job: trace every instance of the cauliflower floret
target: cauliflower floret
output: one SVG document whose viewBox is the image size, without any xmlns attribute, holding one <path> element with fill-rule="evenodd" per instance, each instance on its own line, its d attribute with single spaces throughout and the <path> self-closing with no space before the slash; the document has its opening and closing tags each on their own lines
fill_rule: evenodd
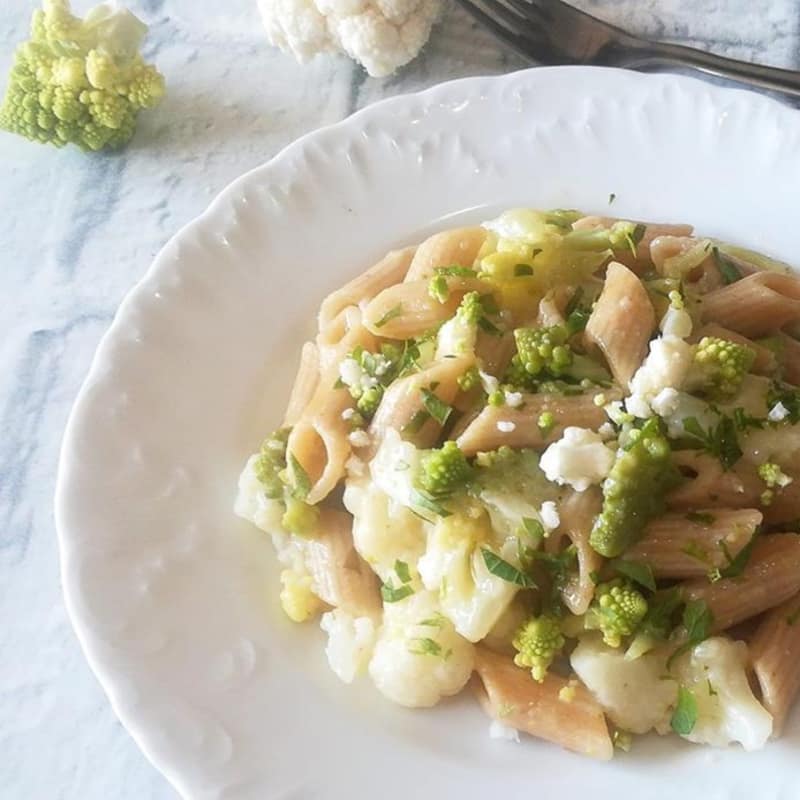
<svg viewBox="0 0 800 800">
<path fill-rule="evenodd" d="M 583 636 L 569 658 L 572 668 L 603 708 L 616 726 L 632 733 L 640 734 L 655 729 L 664 734 L 669 728 L 669 722 L 677 697 L 677 681 L 663 679 L 666 672 L 666 655 L 654 651 L 634 659 L 626 659 L 624 650 L 607 646 L 596 636 Z"/>
<path fill-rule="evenodd" d="M 456 632 L 452 623 L 443 616 L 434 592 L 418 592 L 399 602 L 384 604 L 384 619 L 368 669 L 370 675 L 379 691 L 393 702 L 409 707 L 427 707 L 435 705 L 443 697 L 457 694 L 468 681 L 473 670 L 474 658 L 474 646 Z"/>
<path fill-rule="evenodd" d="M 627 411 L 637 417 L 644 418 L 651 416 L 650 402 L 665 388 L 680 389 L 692 363 L 692 346 L 677 336 L 665 335 L 651 341 L 649 355 L 632 378 L 630 384 L 631 395 L 625 401 Z"/>
<path fill-rule="evenodd" d="M 240 476 L 238 483 L 238 491 L 234 505 L 234 513 L 251 522 L 264 531 L 271 534 L 283 534 L 283 529 L 281 522 L 284 511 L 282 505 L 278 500 L 267 497 L 264 485 L 257 476 L 256 465 L 260 456 L 256 454 L 249 458 Z"/>
<path fill-rule="evenodd" d="M 338 608 L 322 615 L 320 626 L 328 635 L 326 653 L 331 670 L 345 683 L 352 683 L 354 679 L 365 671 L 373 651 L 377 633 L 374 620 L 368 616 L 355 617 L 342 609 Z"/>
<path fill-rule="evenodd" d="M 409 564 L 415 564 L 425 549 L 427 523 L 404 506 L 391 499 L 375 485 L 348 482 L 343 499 L 345 507 L 353 516 L 353 541 L 356 550 L 384 582 L 393 575 L 395 561 L 399 560 Z"/>
<path fill-rule="evenodd" d="M 388 75 L 414 58 L 428 39 L 432 27 L 441 15 L 442 0 L 377 0 L 371 3 L 360 0 L 260 0 L 258 4 L 269 41 L 284 50 L 290 52 L 303 64 L 318 53 L 344 52 L 363 66 L 371 76 L 380 77 Z"/>
<path fill-rule="evenodd" d="M 439 593 L 442 610 L 461 635 L 474 643 L 486 636 L 512 600 L 517 590 L 517 586 L 490 573 L 487 568 L 481 551 L 482 545 L 491 545 L 494 535 L 488 515 L 480 507 L 468 506 L 466 510 L 438 520 L 429 537 L 426 551 L 418 563 L 418 570 L 426 588 Z M 501 557 L 512 562 L 517 558 L 517 539 L 509 538 L 500 550 Z"/>
<path fill-rule="evenodd" d="M 418 473 L 422 456 L 422 452 L 409 442 L 404 441 L 396 430 L 390 428 L 386 431 L 383 440 L 370 464 L 370 471 L 373 483 L 398 504 L 408 507 L 413 506 L 414 489 L 414 476 Z"/>
<path fill-rule="evenodd" d="M 580 492 L 586 490 L 589 486 L 599 484 L 608 474 L 615 460 L 614 452 L 605 445 L 601 436 L 592 430 L 576 427 L 567 427 L 564 431 L 561 439 L 551 444 L 541 456 L 540 465 L 549 481 L 563 485 L 567 484 Z"/>
<path fill-rule="evenodd" d="M 697 704 L 697 720 L 691 732 L 683 737 L 692 742 L 717 746 L 726 746 L 732 742 L 740 742 L 746 751 L 761 749 L 772 733 L 772 717 L 753 695 L 746 675 L 747 647 L 743 642 L 735 642 L 723 637 L 714 637 L 699 644 L 678 663 L 677 670 L 680 683 L 692 692 Z"/>
</svg>

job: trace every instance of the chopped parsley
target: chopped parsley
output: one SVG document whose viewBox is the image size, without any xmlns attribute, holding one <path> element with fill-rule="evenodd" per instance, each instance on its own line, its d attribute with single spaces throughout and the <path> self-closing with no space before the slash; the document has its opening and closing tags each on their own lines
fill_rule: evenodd
<svg viewBox="0 0 800 800">
<path fill-rule="evenodd" d="M 381 595 L 384 601 L 391 603 L 397 602 L 409 596 L 414 593 L 414 589 L 410 584 L 412 579 L 409 568 L 407 563 L 398 559 L 395 561 L 394 570 L 401 585 L 395 587 L 391 579 L 381 586 Z"/>
<path fill-rule="evenodd" d="M 733 420 L 726 416 L 721 416 L 718 422 L 714 426 L 704 431 L 695 417 L 688 417 L 683 420 L 683 427 L 685 432 L 699 443 L 702 449 L 719 460 L 725 471 L 730 470 L 743 454 L 738 441 L 736 427 Z"/>
<path fill-rule="evenodd" d="M 418 409 L 412 416 L 408 423 L 405 424 L 401 429 L 401 433 L 415 434 L 420 431 L 427 421 L 431 419 L 429 412 L 423 409 Z"/>
<path fill-rule="evenodd" d="M 311 489 L 311 482 L 308 474 L 293 454 L 289 453 L 288 463 L 290 479 L 294 489 L 295 496 L 301 500 L 305 500 Z"/>
<path fill-rule="evenodd" d="M 485 548 L 480 548 L 486 568 L 492 574 L 508 582 L 524 588 L 537 588 L 535 583 L 531 577 L 491 551 Z"/>
<path fill-rule="evenodd" d="M 403 309 L 402 304 L 398 304 L 383 315 L 375 324 L 375 328 L 380 328 L 386 325 L 387 323 L 403 314 Z"/>
<path fill-rule="evenodd" d="M 468 278 L 477 278 L 479 274 L 475 270 L 457 265 L 451 265 L 453 266 L 436 267 L 434 271 L 437 275 L 444 276 Z"/>
<path fill-rule="evenodd" d="M 672 653 L 667 662 L 668 669 L 675 659 L 709 637 L 713 626 L 714 619 L 711 611 L 703 599 L 689 601 L 684 607 L 682 621 L 687 637 L 686 641 Z"/>
<path fill-rule="evenodd" d="M 437 397 L 430 388 L 422 388 L 421 391 L 423 404 L 428 413 L 439 425 L 443 426 L 446 422 L 452 411 L 452 407 Z"/>
<path fill-rule="evenodd" d="M 725 254 L 721 252 L 717 246 L 713 246 L 711 251 L 715 263 L 725 284 L 729 285 L 742 279 L 743 276 L 739 268 L 733 260 Z"/>
<path fill-rule="evenodd" d="M 612 192 L 612 193 L 609 194 L 608 199 L 608 203 L 609 205 L 613 204 L 616 199 L 616 194 Z"/>
<path fill-rule="evenodd" d="M 412 639 L 413 648 L 409 648 L 409 652 L 416 655 L 422 655 L 441 656 L 446 659 L 452 653 L 449 651 L 443 655 L 442 646 L 432 638 L 424 637 Z"/>
<path fill-rule="evenodd" d="M 679 686 L 677 703 L 672 715 L 670 722 L 672 730 L 678 734 L 684 736 L 690 734 L 694 728 L 698 717 L 697 701 L 692 691 L 683 686 Z"/>
<path fill-rule="evenodd" d="M 412 500 L 413 504 L 434 514 L 441 517 L 446 517 L 451 516 L 451 512 L 440 503 L 430 494 L 419 489 L 414 489 L 412 493 Z"/>
<path fill-rule="evenodd" d="M 715 518 L 713 514 L 706 512 L 701 512 L 693 511 L 687 513 L 685 516 L 688 521 L 708 527 L 715 522 Z"/>
<path fill-rule="evenodd" d="M 619 558 L 611 561 L 610 565 L 618 573 L 629 578 L 636 583 L 651 591 L 656 592 L 656 584 L 652 569 L 649 563 L 639 561 L 629 560 Z"/>
<path fill-rule="evenodd" d="M 534 273 L 533 269 L 530 265 L 521 263 L 514 266 L 514 276 L 517 277 L 532 276 Z"/>
</svg>

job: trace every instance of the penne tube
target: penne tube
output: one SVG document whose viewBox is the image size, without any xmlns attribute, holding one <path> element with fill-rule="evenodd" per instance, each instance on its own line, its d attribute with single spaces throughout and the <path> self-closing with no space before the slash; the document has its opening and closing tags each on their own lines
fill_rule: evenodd
<svg viewBox="0 0 800 800">
<path fill-rule="evenodd" d="M 606 275 L 606 282 L 587 323 L 585 334 L 587 341 L 597 346 L 602 352 L 614 377 L 623 387 L 627 387 L 631 378 L 646 356 L 649 339 L 656 325 L 655 313 L 644 286 L 634 273 L 618 262 L 610 262 Z"/>
<path fill-rule="evenodd" d="M 484 294 L 489 293 L 490 289 L 486 282 L 476 278 L 446 277 L 450 295 L 443 304 L 429 294 L 429 281 L 423 280 L 398 284 L 385 289 L 369 302 L 364 311 L 364 325 L 377 336 L 394 339 L 407 339 L 416 337 L 428 332 L 441 323 L 452 317 L 465 294 L 472 291 L 478 291 Z"/>
<path fill-rule="evenodd" d="M 736 464 L 731 470 L 725 471 L 717 458 L 697 450 L 673 451 L 672 461 L 685 479 L 683 483 L 669 493 L 666 498 L 668 508 L 677 511 L 688 511 L 699 508 L 752 508 L 758 506 L 765 486 L 752 465 L 743 461 Z"/>
<path fill-rule="evenodd" d="M 706 578 L 683 584 L 683 594 L 688 599 L 705 601 L 714 618 L 713 631 L 721 631 L 761 613 L 782 603 L 800 591 L 800 536 L 796 534 L 771 534 L 760 538 L 756 541 L 749 560 L 740 577 L 721 579 L 711 584 Z"/>
<path fill-rule="evenodd" d="M 577 550 L 578 564 L 578 574 L 568 580 L 561 593 L 564 603 L 573 614 L 582 614 L 586 612 L 594 595 L 595 583 L 591 575 L 601 569 L 604 559 L 589 544 L 589 536 L 595 520 L 602 507 L 602 493 L 598 487 L 592 487 L 583 492 L 571 492 L 559 506 L 560 526 L 559 530 L 565 532 Z"/>
<path fill-rule="evenodd" d="M 742 335 L 715 323 L 708 323 L 699 328 L 688 340 L 693 343 L 699 342 L 703 337 L 713 337 L 722 339 L 746 346 L 754 351 L 755 358 L 750 371 L 760 375 L 773 375 L 778 368 L 778 360 L 772 350 Z M 800 379 L 800 351 L 798 357 L 798 376 Z M 800 342 L 797 349 L 800 350 Z"/>
<path fill-rule="evenodd" d="M 311 342 L 306 342 L 302 347 L 299 366 L 291 391 L 284 418 L 284 426 L 292 426 L 296 424 L 309 404 L 319 383 L 320 372 L 319 355 L 316 345 Z"/>
<path fill-rule="evenodd" d="M 319 331 L 323 332 L 346 307 L 366 303 L 384 289 L 401 282 L 406 274 L 414 256 L 416 248 L 411 247 L 403 249 L 391 251 L 372 267 L 326 297 L 321 306 L 318 318 Z"/>
<path fill-rule="evenodd" d="M 778 351 L 778 361 L 783 379 L 794 385 L 800 385 L 800 342 L 784 333 L 777 333 Z"/>
<path fill-rule="evenodd" d="M 486 713 L 495 720 L 536 737 L 552 742 L 577 753 L 606 761 L 613 757 L 613 747 L 602 708 L 583 685 L 549 672 L 541 683 L 534 681 L 528 671 L 515 666 L 511 658 L 478 646 L 475 650 L 475 668 L 480 682 L 475 685 L 476 693 Z M 568 687 L 572 696 L 569 701 L 560 698 L 560 692 Z"/>
<path fill-rule="evenodd" d="M 505 445 L 515 448 L 542 448 L 560 438 L 565 428 L 571 426 L 596 429 L 607 420 L 605 411 L 594 402 L 594 393 L 578 395 L 523 394 L 520 407 L 486 405 L 457 438 L 457 444 L 468 457 L 480 451 L 489 451 Z M 555 424 L 544 432 L 537 423 L 544 412 L 552 413 Z M 618 399 L 619 393 L 604 389 L 603 394 L 610 400 Z"/>
<path fill-rule="evenodd" d="M 377 345 L 377 339 L 360 324 L 354 324 L 335 347 L 329 348 L 326 365 L 322 369 L 317 387 L 307 406 L 293 427 L 287 443 L 287 454 L 294 457 L 309 477 L 311 488 L 306 499 L 309 503 L 316 504 L 329 494 L 344 474 L 344 466 L 351 452 L 351 446 L 349 441 L 350 425 L 341 415 L 354 404 L 352 398 L 345 388 L 335 389 L 339 376 L 338 365 L 357 345 L 372 351 Z"/>
<path fill-rule="evenodd" d="M 700 307 L 703 321 L 714 322 L 750 338 L 763 336 L 773 333 L 789 323 L 800 321 L 800 279 L 788 275 L 772 272 L 758 272 L 729 285 L 703 296 Z"/>
<path fill-rule="evenodd" d="M 750 655 L 753 672 L 760 688 L 762 703 L 773 718 L 773 738 L 780 735 L 788 713 L 796 699 L 800 686 L 800 624 L 797 624 L 800 617 L 800 593 L 765 614 L 750 643 Z"/>
<path fill-rule="evenodd" d="M 387 389 L 368 429 L 375 450 L 388 429 L 394 429 L 419 447 L 432 447 L 441 436 L 442 424 L 432 417 L 425 404 L 425 391 L 431 392 L 443 403 L 451 407 L 460 390 L 457 381 L 475 362 L 473 356 L 442 359 L 421 371 L 397 380 Z"/>
<path fill-rule="evenodd" d="M 406 281 L 429 280 L 437 267 L 457 266 L 471 269 L 487 237 L 487 230 L 481 227 L 468 227 L 445 231 L 433 235 L 419 245 L 405 277 Z"/>
<path fill-rule="evenodd" d="M 505 333 L 498 335 L 479 330 L 477 334 L 475 349 L 475 354 L 479 361 L 484 372 L 500 379 L 508 368 L 515 351 L 514 336 L 510 333 Z"/>
<path fill-rule="evenodd" d="M 723 568 L 748 544 L 762 520 L 761 512 L 754 509 L 714 509 L 683 514 L 666 514 L 651 521 L 646 527 L 641 539 L 623 554 L 624 559 L 648 562 L 656 578 L 680 579 L 705 576 L 712 569 Z"/>
<path fill-rule="evenodd" d="M 320 517 L 313 536 L 303 540 L 303 549 L 306 565 L 312 578 L 314 593 L 328 605 L 339 607 L 355 616 L 371 615 L 380 611 L 381 603 L 378 578 L 364 560 L 359 556 L 354 547 L 352 535 L 353 517 L 346 512 L 325 508 L 320 510 Z"/>
<path fill-rule="evenodd" d="M 692 226 L 680 224 L 638 223 L 644 225 L 644 233 L 637 245 L 635 254 L 621 251 L 614 253 L 614 258 L 638 274 L 642 273 L 652 266 L 650 248 L 654 239 L 665 236 L 684 237 L 691 236 L 693 230 Z M 616 222 L 623 221 L 618 218 L 595 216 L 587 216 L 576 221 L 573 225 L 574 230 L 590 230 L 610 227 Z"/>
</svg>

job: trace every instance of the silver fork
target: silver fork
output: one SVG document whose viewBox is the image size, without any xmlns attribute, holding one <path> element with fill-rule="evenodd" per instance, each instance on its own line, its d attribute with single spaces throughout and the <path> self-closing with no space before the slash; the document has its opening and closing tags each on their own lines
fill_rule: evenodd
<svg viewBox="0 0 800 800">
<path fill-rule="evenodd" d="M 558 0 L 456 0 L 459 4 L 503 41 L 524 57 L 546 64 L 589 64 L 643 69 L 661 67 L 686 67 L 760 88 L 800 96 L 800 72 L 744 62 L 709 53 L 691 47 L 652 41 L 638 37 Z"/>
</svg>

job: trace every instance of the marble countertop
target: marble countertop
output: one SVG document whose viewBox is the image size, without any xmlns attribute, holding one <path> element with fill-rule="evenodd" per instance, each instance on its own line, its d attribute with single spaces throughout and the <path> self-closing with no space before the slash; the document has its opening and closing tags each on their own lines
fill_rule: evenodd
<svg viewBox="0 0 800 800">
<path fill-rule="evenodd" d="M 261 31 L 254 0 L 129 0 L 128 5 L 152 26 L 147 50 L 168 78 L 169 93 L 161 109 L 143 117 L 136 138 L 124 153 L 109 156 L 46 148 L 0 133 L 0 552 L 0 795 L 9 800 L 127 800 L 174 798 L 176 794 L 144 758 L 118 722 L 84 660 L 62 603 L 52 505 L 58 451 L 65 420 L 98 342 L 123 297 L 172 234 L 204 210 L 213 197 L 239 174 L 265 161 L 299 135 L 342 118 L 373 101 L 463 76 L 504 72 L 525 66 L 456 8 L 449 8 L 421 57 L 389 79 L 371 79 L 344 57 L 321 58 L 303 67 L 268 46 Z M 581 7 L 631 29 L 744 58 L 800 69 L 800 12 L 791 0 L 753 3 L 748 0 L 582 0 Z M 0 74 L 6 74 L 15 44 L 25 37 L 33 0 L 5 0 L 0 25 Z M 82 12 L 88 4 L 75 0 L 74 6 Z"/>
</svg>

